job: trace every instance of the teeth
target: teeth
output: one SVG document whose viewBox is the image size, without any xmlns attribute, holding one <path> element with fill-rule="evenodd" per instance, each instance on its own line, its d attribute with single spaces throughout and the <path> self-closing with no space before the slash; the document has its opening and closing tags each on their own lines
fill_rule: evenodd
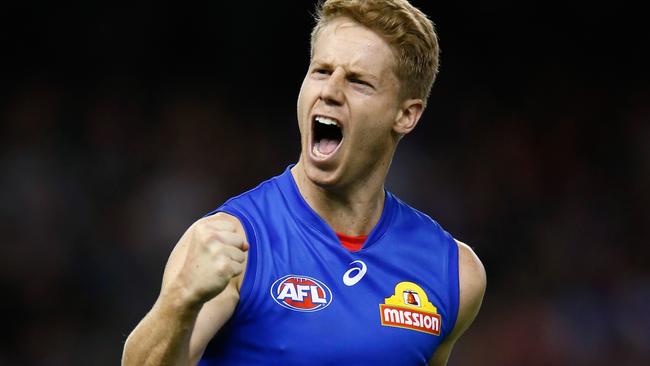
<svg viewBox="0 0 650 366">
<path fill-rule="evenodd" d="M 322 123 L 328 125 L 338 125 L 337 121 L 333 119 L 327 117 L 319 116 L 318 116 L 314 118 L 317 122 Z"/>
</svg>

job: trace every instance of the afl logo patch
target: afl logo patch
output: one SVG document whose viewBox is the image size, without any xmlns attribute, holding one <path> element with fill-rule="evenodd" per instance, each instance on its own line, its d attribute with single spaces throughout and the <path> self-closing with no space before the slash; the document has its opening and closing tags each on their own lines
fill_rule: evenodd
<svg viewBox="0 0 650 366">
<path fill-rule="evenodd" d="M 332 301 L 332 294 L 329 288 L 322 282 L 314 278 L 300 275 L 287 275 L 275 281 L 272 285 L 270 290 L 271 296 L 276 303 L 288 309 L 301 312 L 313 312 L 321 310 L 330 305 Z"/>
</svg>

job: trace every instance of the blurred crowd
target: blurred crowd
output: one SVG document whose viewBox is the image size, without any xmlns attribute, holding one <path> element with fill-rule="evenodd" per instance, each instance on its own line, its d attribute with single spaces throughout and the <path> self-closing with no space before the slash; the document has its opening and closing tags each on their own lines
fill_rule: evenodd
<svg viewBox="0 0 650 366">
<path fill-rule="evenodd" d="M 471 245 L 485 264 L 489 285 L 479 318 L 456 347 L 449 366 L 590 365 L 642 366 L 650 363 L 650 137 L 650 92 L 647 84 L 613 80 L 602 85 L 587 84 L 568 75 L 532 71 L 526 74 L 527 84 L 491 90 L 446 70 L 443 52 L 443 67 L 428 109 L 416 130 L 400 144 L 386 187 L 410 204 L 430 215 L 458 239 Z M 132 75 L 103 79 L 82 87 L 49 76 L 24 78 L 4 88 L 0 108 L 0 247 L 0 307 L 4 328 L 0 351 L 0 365 L 111 365 L 118 364 L 124 339 L 155 301 L 167 256 L 185 229 L 194 221 L 227 199 L 282 171 L 298 159 L 299 145 L 294 106 L 300 79 L 293 80 L 280 104 L 264 92 L 235 102 L 228 85 L 208 81 L 165 79 L 153 86 Z"/>
<path fill-rule="evenodd" d="M 288 125 L 273 130 L 245 122 L 262 116 L 236 114 L 223 108 L 218 96 L 177 93 L 160 97 L 161 101 L 148 107 L 124 89 L 98 91 L 96 95 L 70 95 L 52 85 L 27 85 L 10 101 L 4 115 L 0 159 L 0 226 L 3 238 L 0 267 L 3 297 L 1 313 L 6 316 L 4 334 L 7 338 L 0 348 L 0 365 L 29 365 L 116 364 L 126 336 L 155 300 L 166 257 L 184 230 L 194 221 L 240 190 L 250 188 L 254 181 L 276 173 L 292 160 L 294 152 L 273 136 L 288 129 Z"/>
</svg>

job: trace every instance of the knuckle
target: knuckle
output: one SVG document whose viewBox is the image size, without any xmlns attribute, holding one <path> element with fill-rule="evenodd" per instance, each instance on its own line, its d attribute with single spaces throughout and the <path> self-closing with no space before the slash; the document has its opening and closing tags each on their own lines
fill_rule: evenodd
<svg viewBox="0 0 650 366">
<path fill-rule="evenodd" d="M 226 233 L 220 230 L 216 230 L 214 233 L 214 235 L 215 239 L 221 243 L 224 243 L 227 236 L 226 237 Z"/>
<path fill-rule="evenodd" d="M 217 242 L 213 242 L 209 247 L 211 255 L 216 259 L 218 260 L 222 258 L 228 259 L 229 254 L 228 249 L 228 247 L 222 243 Z"/>
<path fill-rule="evenodd" d="M 209 245 L 205 247 L 208 254 L 211 258 L 218 258 L 221 252 L 220 249 L 221 248 L 217 245 Z"/>
<path fill-rule="evenodd" d="M 226 257 L 220 256 L 215 261 L 215 268 L 218 273 L 223 276 L 227 276 L 229 273 L 230 269 L 230 265 L 229 261 Z"/>
<path fill-rule="evenodd" d="M 221 230 L 232 232 L 235 228 L 235 226 L 231 221 L 221 218 L 218 219 L 214 221 L 217 227 Z"/>
<path fill-rule="evenodd" d="M 241 244 L 241 240 L 239 235 L 235 233 L 231 232 L 221 231 L 218 234 L 220 240 L 223 244 L 227 244 L 232 246 L 236 246 Z"/>
<path fill-rule="evenodd" d="M 237 232 L 232 232 L 231 235 L 232 241 L 235 242 L 240 242 L 242 241 L 244 236 L 241 233 Z"/>
<path fill-rule="evenodd" d="M 205 245 L 209 242 L 210 238 L 210 236 L 207 230 L 201 229 L 196 231 L 194 235 L 195 241 L 199 242 L 200 245 Z"/>
<path fill-rule="evenodd" d="M 239 263 L 235 263 L 232 268 L 232 272 L 233 276 L 236 276 L 242 273 L 243 271 L 243 266 Z"/>
<path fill-rule="evenodd" d="M 192 225 L 192 226 L 195 230 L 198 229 L 204 229 L 207 225 L 208 227 L 209 219 L 208 217 L 204 217 L 195 221 Z"/>
</svg>

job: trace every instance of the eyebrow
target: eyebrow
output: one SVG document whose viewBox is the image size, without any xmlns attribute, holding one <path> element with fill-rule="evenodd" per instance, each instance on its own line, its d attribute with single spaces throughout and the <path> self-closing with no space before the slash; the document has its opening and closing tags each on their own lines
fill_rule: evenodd
<svg viewBox="0 0 650 366">
<path fill-rule="evenodd" d="M 351 78 L 355 78 L 368 79 L 374 83 L 379 82 L 379 78 L 369 73 L 360 71 L 358 70 L 352 69 L 346 66 L 343 66 L 347 77 Z M 311 63 L 314 65 L 316 65 L 327 68 L 333 68 L 333 66 L 330 62 L 326 62 L 313 59 Z"/>
</svg>

